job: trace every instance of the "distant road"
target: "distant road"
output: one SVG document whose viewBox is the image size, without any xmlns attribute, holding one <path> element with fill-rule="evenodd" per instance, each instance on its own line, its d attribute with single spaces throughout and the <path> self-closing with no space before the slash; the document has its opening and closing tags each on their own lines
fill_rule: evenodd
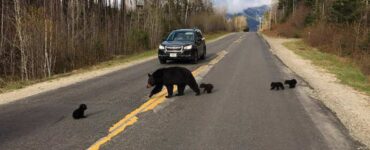
<svg viewBox="0 0 370 150">
<path fill-rule="evenodd" d="M 319 115 L 332 116 L 330 112 L 322 108 L 320 104 L 308 105 L 304 101 L 314 101 L 301 94 L 298 89 L 290 89 L 282 91 L 269 91 L 269 82 L 282 80 L 294 76 L 283 71 L 284 66 L 271 54 L 268 47 L 256 33 L 237 33 L 207 45 L 208 53 L 207 59 L 196 65 L 192 64 L 172 63 L 168 65 L 161 65 L 155 60 L 144 63 L 100 77 L 53 91 L 31 97 L 9 104 L 0 106 L 0 149 L 4 150 L 11 149 L 85 149 L 89 147 L 101 138 L 107 136 L 109 128 L 148 100 L 147 96 L 150 90 L 145 88 L 148 73 L 162 67 L 173 66 L 182 66 L 192 70 L 209 63 L 215 58 L 220 50 L 229 53 L 211 69 L 201 81 L 215 84 L 215 91 L 211 94 L 206 94 L 196 97 L 193 92 L 188 91 L 185 96 L 172 98 L 170 102 L 158 109 L 140 115 L 140 120 L 116 136 L 111 140 L 102 145 L 101 149 L 146 149 L 150 150 L 199 149 L 248 149 L 265 150 L 344 149 L 356 149 L 355 144 L 335 118 L 327 120 L 319 120 L 307 110 L 318 110 Z M 88 107 L 88 118 L 78 121 L 72 120 L 71 113 L 81 103 L 86 103 Z M 321 126 L 333 126 L 333 130 L 323 131 Z"/>
</svg>

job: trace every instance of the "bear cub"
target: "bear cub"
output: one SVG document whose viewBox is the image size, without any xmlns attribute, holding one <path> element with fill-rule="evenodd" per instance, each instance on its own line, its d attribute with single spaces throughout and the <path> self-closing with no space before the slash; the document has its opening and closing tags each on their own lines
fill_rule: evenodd
<svg viewBox="0 0 370 150">
<path fill-rule="evenodd" d="M 81 104 L 78 109 L 74 110 L 73 115 L 72 115 L 74 119 L 79 119 L 86 118 L 85 114 L 84 116 L 84 111 L 88 109 L 87 108 L 86 104 Z"/>
<path fill-rule="evenodd" d="M 211 84 L 207 84 L 204 83 L 200 84 L 200 88 L 203 88 L 204 89 L 203 93 L 207 93 L 205 92 L 209 93 L 213 93 L 212 92 L 214 86 Z"/>
<path fill-rule="evenodd" d="M 289 86 L 289 88 L 295 88 L 297 83 L 297 80 L 295 79 L 291 79 L 293 80 L 285 80 L 284 84 L 288 84 Z"/>
<path fill-rule="evenodd" d="M 284 86 L 282 82 L 272 82 L 271 85 L 271 90 L 277 89 L 275 90 L 280 90 L 280 87 L 283 91 L 284 90 Z"/>
<path fill-rule="evenodd" d="M 162 68 L 157 70 L 152 74 L 148 74 L 148 79 L 147 88 L 150 88 L 154 86 L 154 88 L 151 92 L 149 96 L 150 97 L 151 97 L 155 94 L 159 93 L 162 89 L 164 85 L 165 86 L 169 95 L 165 97 L 168 98 L 172 97 L 173 93 L 173 86 L 177 84 L 178 90 L 178 94 L 176 94 L 176 96 L 180 96 L 184 95 L 184 91 L 187 84 L 194 92 L 195 92 L 197 96 L 200 95 L 200 90 L 196 81 L 194 77 L 191 72 L 187 69 L 182 67 L 170 67 L 166 68 Z"/>
</svg>

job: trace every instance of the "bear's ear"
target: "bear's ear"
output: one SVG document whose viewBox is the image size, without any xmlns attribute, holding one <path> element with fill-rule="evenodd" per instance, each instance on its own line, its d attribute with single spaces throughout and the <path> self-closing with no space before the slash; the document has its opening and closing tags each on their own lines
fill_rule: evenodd
<svg viewBox="0 0 370 150">
<path fill-rule="evenodd" d="M 148 75 L 148 77 L 151 77 L 152 76 L 149 72 Z"/>
</svg>

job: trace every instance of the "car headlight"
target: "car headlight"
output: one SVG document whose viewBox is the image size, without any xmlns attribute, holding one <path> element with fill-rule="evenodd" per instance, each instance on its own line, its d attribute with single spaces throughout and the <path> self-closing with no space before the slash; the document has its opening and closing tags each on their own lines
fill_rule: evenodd
<svg viewBox="0 0 370 150">
<path fill-rule="evenodd" d="M 165 48 L 163 45 L 159 45 L 159 49 L 162 50 L 166 49 Z"/>
<path fill-rule="evenodd" d="M 192 49 L 192 45 L 187 45 L 189 46 L 185 46 L 184 49 L 185 50 L 191 50 Z"/>
</svg>

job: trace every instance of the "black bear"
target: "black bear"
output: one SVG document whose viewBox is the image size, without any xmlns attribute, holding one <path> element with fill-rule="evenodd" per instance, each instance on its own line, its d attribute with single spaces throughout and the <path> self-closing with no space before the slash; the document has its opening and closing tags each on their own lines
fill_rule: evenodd
<svg viewBox="0 0 370 150">
<path fill-rule="evenodd" d="M 204 89 L 203 93 L 207 92 L 208 93 L 212 93 L 213 85 L 212 84 L 208 84 L 202 83 L 201 85 L 200 83 L 200 88 L 204 88 Z"/>
<path fill-rule="evenodd" d="M 73 115 L 72 115 L 74 119 L 79 119 L 86 118 L 86 115 L 85 117 L 84 112 L 87 108 L 86 104 L 81 104 L 78 109 L 76 109 L 73 113 Z"/>
<path fill-rule="evenodd" d="M 273 89 L 279 90 L 281 88 L 283 90 L 284 90 L 284 86 L 282 82 L 272 82 L 271 85 L 271 90 L 275 90 Z"/>
<path fill-rule="evenodd" d="M 151 92 L 149 96 L 150 97 L 151 97 L 155 94 L 160 92 L 162 90 L 163 86 L 166 86 L 168 92 L 168 96 L 165 97 L 168 98 L 172 97 L 173 93 L 173 86 L 177 84 L 178 90 L 178 94 L 175 96 L 180 96 L 184 95 L 184 92 L 186 85 L 189 85 L 191 89 L 195 92 L 197 96 L 200 95 L 200 90 L 196 81 L 194 77 L 191 72 L 187 69 L 182 67 L 171 67 L 167 68 L 162 68 L 157 70 L 152 74 L 148 74 L 149 80 L 148 78 L 147 88 L 149 88 L 153 86 L 155 86 L 153 90 Z"/>
<path fill-rule="evenodd" d="M 284 83 L 289 85 L 289 88 L 295 88 L 297 83 L 297 80 L 295 79 L 291 79 L 293 80 L 285 80 L 285 82 Z"/>
</svg>

